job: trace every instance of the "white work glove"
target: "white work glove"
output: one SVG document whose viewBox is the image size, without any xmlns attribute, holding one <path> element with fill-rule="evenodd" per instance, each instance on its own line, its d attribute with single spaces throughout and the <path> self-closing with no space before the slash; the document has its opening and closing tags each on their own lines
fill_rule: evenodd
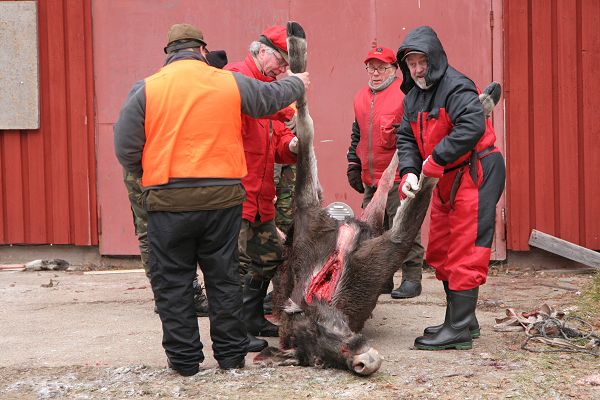
<svg viewBox="0 0 600 400">
<path fill-rule="evenodd" d="M 399 187 L 400 191 L 400 196 L 401 200 L 408 198 L 414 198 L 416 193 L 420 190 L 418 177 L 413 173 L 409 173 L 404 175 L 402 179 Z"/>
<path fill-rule="evenodd" d="M 295 137 L 289 142 L 289 149 L 292 153 L 297 154 L 298 150 L 298 139 L 299 138 Z"/>
<path fill-rule="evenodd" d="M 294 114 L 291 120 L 285 122 L 285 124 L 286 128 L 287 128 L 295 134 L 296 134 L 296 114 Z"/>
</svg>

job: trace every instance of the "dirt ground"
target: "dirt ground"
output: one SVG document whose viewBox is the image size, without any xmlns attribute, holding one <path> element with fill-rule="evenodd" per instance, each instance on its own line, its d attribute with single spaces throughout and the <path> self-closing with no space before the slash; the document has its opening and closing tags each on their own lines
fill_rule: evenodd
<svg viewBox="0 0 600 400">
<path fill-rule="evenodd" d="M 496 318 L 504 317 L 507 306 L 519 311 L 530 311 L 544 303 L 565 310 L 575 310 L 581 290 L 593 280 L 591 273 L 573 269 L 548 271 L 512 270 L 505 264 L 492 270 L 487 284 L 481 288 L 478 312 L 483 334 L 469 351 L 419 351 L 412 348 L 414 339 L 426 326 L 442 322 L 445 308 L 442 288 L 429 269 L 424 275 L 422 296 L 407 300 L 393 300 L 387 295 L 382 295 L 371 319 L 367 322 L 364 333 L 385 358 L 382 368 L 372 376 L 363 378 L 344 371 L 297 367 L 261 367 L 252 363 L 253 353 L 247 357 L 245 369 L 220 372 L 212 355 L 207 318 L 199 318 L 206 359 L 199 374 L 185 379 L 169 371 L 161 344 L 160 318 L 154 313 L 151 290 L 143 273 L 92 275 L 81 272 L 0 272 L 0 399 L 55 398 L 98 399 L 151 398 L 262 399 L 351 399 L 360 397 L 380 399 L 600 399 L 600 358 L 582 354 L 558 353 L 533 353 L 520 349 L 526 335 L 522 332 L 500 333 L 492 330 Z M 597 333 L 600 329 L 600 318 L 591 317 Z M 277 345 L 277 338 L 269 338 L 270 344 Z"/>
</svg>

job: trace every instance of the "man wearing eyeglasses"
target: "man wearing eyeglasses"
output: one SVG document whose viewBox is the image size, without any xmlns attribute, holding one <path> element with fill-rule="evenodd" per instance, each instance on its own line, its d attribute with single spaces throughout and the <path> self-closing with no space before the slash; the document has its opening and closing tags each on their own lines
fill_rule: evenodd
<svg viewBox="0 0 600 400">
<path fill-rule="evenodd" d="M 264 317 L 263 302 L 271 279 L 283 260 L 282 247 L 275 223 L 275 200 L 274 163 L 285 164 L 294 164 L 296 160 L 297 137 L 284 125 L 293 121 L 295 112 L 293 108 L 288 107 L 272 115 L 258 119 L 245 115 L 242 119 L 242 134 L 248 174 L 242 181 L 246 192 L 246 200 L 243 204 L 242 223 L 238 242 L 241 280 L 244 287 L 243 314 L 250 341 L 249 351 L 258 352 L 269 344 L 265 341 L 254 336 L 278 337 L 278 328 Z M 251 43 L 246 58 L 242 61 L 228 64 L 224 69 L 238 72 L 255 79 L 266 82 L 273 82 L 279 75 L 288 72 L 287 35 L 285 26 L 271 26 L 262 33 L 257 40 Z"/>
<path fill-rule="evenodd" d="M 355 95 L 354 102 L 355 120 L 352 126 L 351 143 L 347 155 L 348 166 L 347 175 L 350 186 L 363 195 L 363 209 L 371 201 L 383 172 L 396 152 L 396 141 L 395 126 L 401 122 L 403 111 L 403 95 L 400 89 L 400 81 L 396 76 L 397 63 L 395 54 L 390 48 L 378 47 L 371 50 L 364 61 L 369 83 Z M 421 245 L 419 233 L 407 258 L 402 265 L 402 284 L 394 290 L 393 279 L 384 286 L 382 293 L 390 293 L 392 298 L 399 299 L 417 297 L 421 292 L 422 267 L 424 250 Z M 397 174 L 395 183 L 388 196 L 384 224 L 386 229 L 391 228 L 397 208 L 401 203 L 397 192 L 400 180 Z"/>
</svg>

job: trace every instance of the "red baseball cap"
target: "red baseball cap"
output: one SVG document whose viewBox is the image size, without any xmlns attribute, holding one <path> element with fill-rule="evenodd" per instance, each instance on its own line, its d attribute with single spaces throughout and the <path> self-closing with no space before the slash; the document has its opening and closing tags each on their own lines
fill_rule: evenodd
<svg viewBox="0 0 600 400">
<path fill-rule="evenodd" d="M 371 59 L 376 59 L 386 63 L 390 63 L 391 64 L 396 63 L 396 56 L 393 50 L 383 47 L 378 47 L 372 49 L 368 54 L 364 61 L 365 65 Z"/>
<path fill-rule="evenodd" d="M 287 43 L 287 31 L 285 26 L 275 26 L 267 27 L 260 37 L 258 41 L 278 51 L 284 58 L 289 63 Z"/>
</svg>

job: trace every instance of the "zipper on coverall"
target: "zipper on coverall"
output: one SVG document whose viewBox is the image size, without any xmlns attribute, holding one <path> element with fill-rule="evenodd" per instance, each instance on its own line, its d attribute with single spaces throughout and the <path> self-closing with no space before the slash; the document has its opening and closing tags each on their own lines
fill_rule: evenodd
<svg viewBox="0 0 600 400">
<path fill-rule="evenodd" d="M 373 143 L 372 145 L 373 138 L 373 134 L 372 130 L 373 126 L 373 116 L 375 97 L 375 92 L 373 95 L 371 103 L 369 123 L 368 146 L 368 157 L 369 173 L 371 177 L 371 186 L 375 186 L 375 181 L 373 167 L 373 156 L 372 151 Z"/>
</svg>

